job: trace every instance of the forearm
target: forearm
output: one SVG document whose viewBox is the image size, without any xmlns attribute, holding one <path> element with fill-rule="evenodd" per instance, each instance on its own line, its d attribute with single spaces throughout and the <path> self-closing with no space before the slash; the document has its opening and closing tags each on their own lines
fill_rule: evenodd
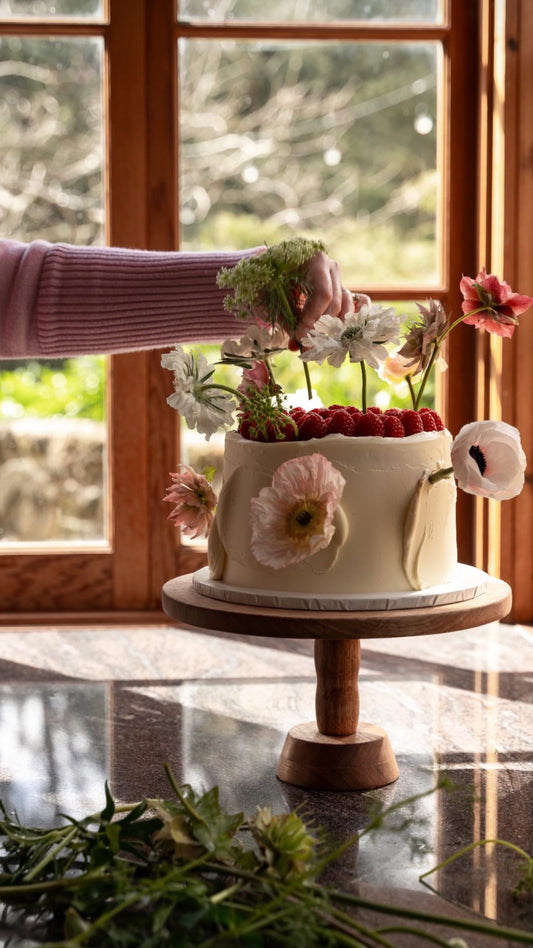
<svg viewBox="0 0 533 948">
<path fill-rule="evenodd" d="M 244 253 L 153 253 L 142 251 L 101 248 L 83 248 L 39 242 L 28 245 L 0 242 L 0 357 L 48 357 L 154 348 L 180 342 L 218 341 L 242 333 L 244 326 L 223 309 L 224 293 L 216 286 L 216 274 L 222 266 L 232 267 Z"/>
</svg>

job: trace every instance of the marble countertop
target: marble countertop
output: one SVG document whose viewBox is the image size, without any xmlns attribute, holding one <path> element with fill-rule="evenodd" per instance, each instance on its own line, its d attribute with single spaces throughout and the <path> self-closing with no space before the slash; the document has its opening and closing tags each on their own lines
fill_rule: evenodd
<svg viewBox="0 0 533 948">
<path fill-rule="evenodd" d="M 105 780 L 118 800 L 131 801 L 144 796 L 169 796 L 162 763 L 169 762 L 177 779 L 202 790 L 217 784 L 226 808 L 254 813 L 258 805 L 271 804 L 276 812 L 297 808 L 339 841 L 363 832 L 377 806 L 392 806 L 414 795 L 418 799 L 392 813 L 380 831 L 363 835 L 336 866 L 331 880 L 350 891 L 378 893 L 407 904 L 436 905 L 448 912 L 468 910 L 533 932 L 533 896 L 513 898 L 512 890 L 519 878 L 520 860 L 506 847 L 478 847 L 428 878 L 437 896 L 420 882 L 420 875 L 478 839 L 500 837 L 533 854 L 533 630 L 524 627 L 495 623 L 475 629 L 444 635 L 363 642 L 360 681 L 361 719 L 383 726 L 389 735 L 400 769 L 399 781 L 377 791 L 358 792 L 305 791 L 280 782 L 274 772 L 287 730 L 294 724 L 314 719 L 315 678 L 312 642 L 237 636 L 168 625 L 154 627 L 5 629 L 0 632 L 0 798 L 25 822 L 51 826 L 66 812 L 79 817 L 103 807 Z M 446 777 L 451 788 L 435 788 Z"/>
</svg>

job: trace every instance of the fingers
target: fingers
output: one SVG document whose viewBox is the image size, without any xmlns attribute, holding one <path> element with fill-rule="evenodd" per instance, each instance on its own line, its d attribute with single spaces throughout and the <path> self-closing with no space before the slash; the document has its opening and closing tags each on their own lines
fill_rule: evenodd
<svg viewBox="0 0 533 948">
<path fill-rule="evenodd" d="M 313 292 L 303 309 L 296 333 L 297 339 L 301 340 L 313 326 L 317 319 L 325 313 L 342 317 L 345 313 L 354 311 L 353 295 L 342 284 L 339 264 L 330 258 L 323 252 L 318 252 L 312 259 L 309 264 L 307 275 L 313 288 Z"/>
</svg>

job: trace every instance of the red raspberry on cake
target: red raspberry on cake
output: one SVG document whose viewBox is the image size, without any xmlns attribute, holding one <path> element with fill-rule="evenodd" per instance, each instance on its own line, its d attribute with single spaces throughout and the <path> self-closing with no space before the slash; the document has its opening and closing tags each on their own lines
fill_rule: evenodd
<svg viewBox="0 0 533 948">
<path fill-rule="evenodd" d="M 386 437 L 402 438 L 405 437 L 405 433 L 400 414 L 399 412 L 387 412 L 383 415 L 384 435 Z"/>
<path fill-rule="evenodd" d="M 325 420 L 318 412 L 310 411 L 302 418 L 295 419 L 298 427 L 298 440 L 308 440 L 312 438 L 323 438 L 328 432 L 327 424 Z"/>
<path fill-rule="evenodd" d="M 359 437 L 369 436 L 376 437 L 384 437 L 384 423 L 380 414 L 369 411 L 366 413 L 361 413 L 356 430 L 356 436 Z"/>
<path fill-rule="evenodd" d="M 330 407 L 330 415 L 327 421 L 328 433 L 338 433 L 347 436 L 353 436 L 356 428 L 356 424 L 353 416 L 348 411 L 343 408 L 337 408 L 334 410 Z"/>
<path fill-rule="evenodd" d="M 435 419 L 432 412 L 426 408 L 422 408 L 419 412 L 422 422 L 424 431 L 436 431 L 437 427 Z"/>
<path fill-rule="evenodd" d="M 444 431 L 444 426 L 441 418 L 439 414 L 431 408 L 421 408 L 420 413 L 422 416 L 424 427 L 424 431 Z M 436 426 L 433 428 L 426 428 L 426 420 L 428 417 L 432 419 L 433 423 Z"/>
<path fill-rule="evenodd" d="M 403 410 L 401 415 L 405 436 L 409 436 L 423 431 L 423 421 L 420 412 L 410 409 Z"/>
<path fill-rule="evenodd" d="M 251 441 L 250 426 L 250 419 L 248 413 L 243 413 L 239 419 L 238 429 L 238 433 L 244 438 Z"/>
</svg>

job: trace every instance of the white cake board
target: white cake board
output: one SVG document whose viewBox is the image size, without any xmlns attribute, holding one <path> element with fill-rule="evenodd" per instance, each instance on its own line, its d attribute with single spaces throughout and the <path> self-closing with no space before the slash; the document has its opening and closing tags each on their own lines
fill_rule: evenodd
<svg viewBox="0 0 533 948">
<path fill-rule="evenodd" d="M 459 564 L 452 580 L 447 583 L 422 590 L 389 593 L 324 595 L 316 596 L 280 591 L 237 587 L 210 578 L 208 566 L 193 573 L 192 584 L 196 592 L 213 599 L 247 605 L 273 608 L 321 611 L 381 611 L 423 608 L 467 601 L 475 598 L 485 591 L 488 575 L 482 571 L 466 564 Z"/>
</svg>

